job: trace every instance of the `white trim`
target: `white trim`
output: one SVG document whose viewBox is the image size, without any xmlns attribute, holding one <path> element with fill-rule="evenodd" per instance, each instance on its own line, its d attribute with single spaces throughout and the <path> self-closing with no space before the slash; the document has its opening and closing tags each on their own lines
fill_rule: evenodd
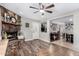
<svg viewBox="0 0 79 59">
<path fill-rule="evenodd" d="M 25 39 L 25 41 L 28 41 L 33 40 L 35 39 Z"/>
<path fill-rule="evenodd" d="M 2 40 L 1 36 L 0 35 L 0 40 Z"/>
<path fill-rule="evenodd" d="M 46 42 L 51 42 L 47 39 L 43 40 L 45 39 L 38 39 Z M 29 41 L 34 40 L 36 39 L 25 39 L 25 41 Z"/>
</svg>

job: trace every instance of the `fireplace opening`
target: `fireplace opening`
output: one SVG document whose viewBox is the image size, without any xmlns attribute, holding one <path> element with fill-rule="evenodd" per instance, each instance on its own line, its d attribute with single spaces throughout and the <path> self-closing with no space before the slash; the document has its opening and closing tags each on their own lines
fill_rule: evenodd
<svg viewBox="0 0 79 59">
<path fill-rule="evenodd" d="M 17 39 L 17 33 L 19 32 L 6 32 L 7 36 L 7 39 L 12 40 Z M 4 37 L 3 38 L 4 40 Z"/>
<path fill-rule="evenodd" d="M 7 38 L 10 39 L 17 39 L 17 32 L 7 32 Z"/>
</svg>

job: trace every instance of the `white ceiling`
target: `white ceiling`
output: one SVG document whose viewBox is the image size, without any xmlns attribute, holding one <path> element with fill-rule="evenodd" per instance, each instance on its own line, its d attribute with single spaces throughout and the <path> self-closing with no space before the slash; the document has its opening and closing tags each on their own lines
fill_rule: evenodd
<svg viewBox="0 0 79 59">
<path fill-rule="evenodd" d="M 20 15 L 24 17 L 36 20 L 44 20 L 51 19 L 56 16 L 66 13 L 74 11 L 78 9 L 79 9 L 79 4 L 77 3 L 54 3 L 55 5 L 55 7 L 50 9 L 51 10 L 54 12 L 52 14 L 46 13 L 45 14 L 43 17 L 40 12 L 39 12 L 35 14 L 33 12 L 37 11 L 34 9 L 29 8 L 29 6 L 32 6 L 39 7 L 38 3 L 1 3 L 0 5 L 4 6 L 5 7 L 10 10 L 11 10 Z M 46 4 L 44 2 L 45 7 L 46 6 L 50 4 Z"/>
<path fill-rule="evenodd" d="M 60 18 L 54 19 L 49 22 L 54 23 L 73 23 L 73 15 L 69 15 L 71 16 L 67 16 Z"/>
</svg>

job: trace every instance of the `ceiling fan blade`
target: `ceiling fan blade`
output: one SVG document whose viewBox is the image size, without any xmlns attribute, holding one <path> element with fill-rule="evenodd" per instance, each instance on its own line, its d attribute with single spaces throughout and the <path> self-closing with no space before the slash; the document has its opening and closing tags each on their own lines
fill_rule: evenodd
<svg viewBox="0 0 79 59">
<path fill-rule="evenodd" d="M 50 5 L 45 8 L 46 9 L 56 6 L 53 4 Z"/>
<path fill-rule="evenodd" d="M 40 9 L 32 6 L 31 6 L 29 7 L 31 8 L 39 10 L 37 9 Z"/>
<path fill-rule="evenodd" d="M 38 11 L 33 12 L 36 13 L 40 11 Z"/>
<path fill-rule="evenodd" d="M 51 13 L 52 13 L 52 11 L 46 10 L 45 9 L 46 12 Z"/>
<path fill-rule="evenodd" d="M 39 3 L 39 6 L 41 10 L 42 8 L 42 3 Z"/>
<path fill-rule="evenodd" d="M 41 3 L 39 3 L 39 5 L 40 9 L 44 9 L 44 5 Z"/>
<path fill-rule="evenodd" d="M 44 5 L 42 3 L 42 9 L 44 9 Z"/>
</svg>

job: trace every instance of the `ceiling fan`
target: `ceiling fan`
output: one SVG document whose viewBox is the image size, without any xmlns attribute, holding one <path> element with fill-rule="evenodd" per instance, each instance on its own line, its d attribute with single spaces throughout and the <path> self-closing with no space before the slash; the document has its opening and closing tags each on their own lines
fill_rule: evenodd
<svg viewBox="0 0 79 59">
<path fill-rule="evenodd" d="M 43 16 L 44 14 L 44 12 L 51 13 L 53 13 L 53 11 L 47 10 L 55 6 L 54 4 L 50 4 L 49 6 L 45 6 L 41 3 L 39 3 L 39 8 L 31 6 L 29 8 L 35 9 L 38 10 L 33 13 L 41 12 Z"/>
</svg>

